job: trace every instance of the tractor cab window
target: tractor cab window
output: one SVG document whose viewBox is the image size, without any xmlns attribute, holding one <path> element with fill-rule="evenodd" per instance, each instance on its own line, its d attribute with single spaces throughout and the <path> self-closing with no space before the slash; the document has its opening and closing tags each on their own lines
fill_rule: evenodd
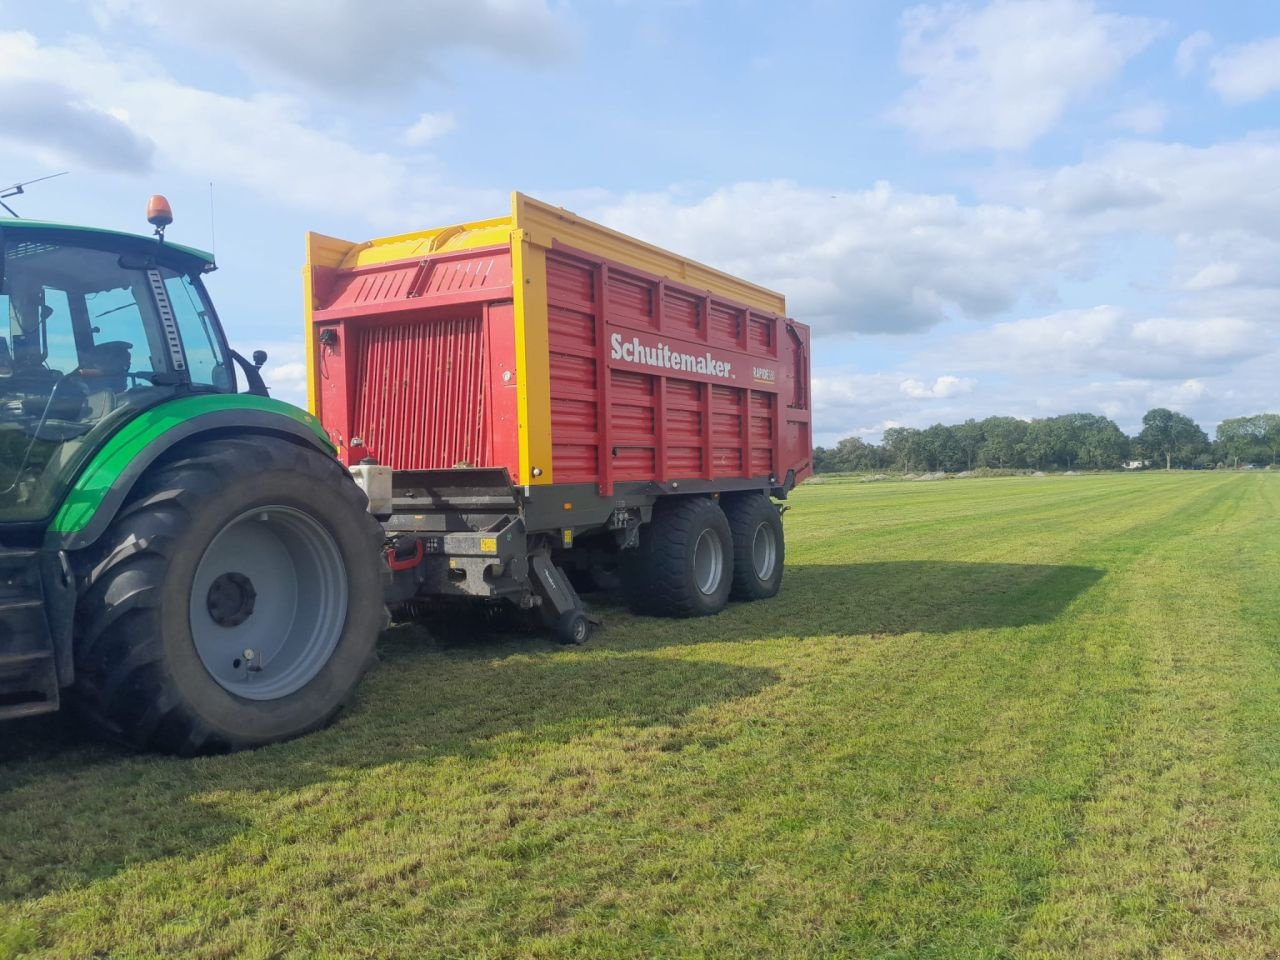
<svg viewBox="0 0 1280 960">
<path fill-rule="evenodd" d="M 148 335 L 148 326 L 154 329 L 156 325 L 153 319 L 149 325 L 144 316 L 144 310 L 150 315 L 152 306 L 147 299 L 150 291 L 137 289 L 132 284 L 103 290 L 85 292 L 85 304 L 92 344 L 86 351 L 90 369 L 102 369 L 101 364 L 95 365 L 103 353 L 115 353 L 118 365 L 123 362 L 127 351 L 128 369 L 123 373 L 152 372 L 164 369 L 164 360 L 152 354 L 153 338 Z M 140 295 L 145 299 L 139 304 Z"/>
<path fill-rule="evenodd" d="M 83 462 L 99 443 L 139 410 L 170 396 L 184 382 L 182 344 L 166 336 L 156 292 L 158 285 L 178 292 L 191 280 L 143 255 L 122 255 L 116 238 L 64 232 L 48 233 L 27 229 L 6 229 L 0 272 L 0 521 L 40 520 L 51 512 Z M 202 333 L 198 314 L 179 323 L 181 338 L 190 338 L 193 383 L 217 385 L 219 341 Z M 176 315 L 191 310 L 174 303 Z"/>
<path fill-rule="evenodd" d="M 208 301 L 193 278 L 185 275 L 166 274 L 164 283 L 184 345 L 187 366 L 192 383 L 212 386 L 222 391 L 233 392 L 235 385 L 226 354 L 220 341 Z"/>
</svg>

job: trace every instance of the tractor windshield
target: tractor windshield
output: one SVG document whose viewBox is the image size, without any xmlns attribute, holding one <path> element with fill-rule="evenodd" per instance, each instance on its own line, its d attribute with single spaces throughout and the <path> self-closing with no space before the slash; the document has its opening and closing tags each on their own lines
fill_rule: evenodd
<svg viewBox="0 0 1280 960">
<path fill-rule="evenodd" d="M 0 277 L 0 522 L 44 519 L 51 513 L 88 455 L 137 411 L 193 386 L 233 392 L 234 384 L 224 347 L 197 274 L 185 275 L 148 255 L 121 249 L 112 236 L 63 232 L 47 234 L 25 229 L 6 231 Z M 172 322 L 162 321 L 162 310 L 172 313 Z"/>
</svg>

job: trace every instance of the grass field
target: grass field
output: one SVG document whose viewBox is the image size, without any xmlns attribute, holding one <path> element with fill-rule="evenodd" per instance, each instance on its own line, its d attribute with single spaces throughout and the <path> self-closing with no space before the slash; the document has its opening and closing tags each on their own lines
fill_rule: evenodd
<svg viewBox="0 0 1280 960">
<path fill-rule="evenodd" d="M 1280 956 L 1280 474 L 1173 473 L 892 484 L 825 483 L 800 490 L 788 515 L 789 569 L 781 597 L 695 622 L 652 621 L 605 606 L 606 627 L 584 648 L 394 630 L 353 711 L 326 733 L 246 755 L 191 761 L 137 757 L 81 742 L 57 719 L 0 728 L 0 957 L 855 957 L 1256 958 Z"/>
</svg>

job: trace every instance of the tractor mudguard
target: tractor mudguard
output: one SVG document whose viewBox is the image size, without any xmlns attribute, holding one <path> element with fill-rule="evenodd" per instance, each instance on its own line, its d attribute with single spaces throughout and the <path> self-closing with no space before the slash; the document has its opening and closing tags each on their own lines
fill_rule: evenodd
<svg viewBox="0 0 1280 960">
<path fill-rule="evenodd" d="M 177 443 L 201 435 L 257 433 L 278 436 L 284 441 L 307 444 L 332 457 L 335 451 L 316 418 L 301 409 L 275 399 L 244 394 L 207 394 L 176 398 L 141 412 L 107 441 L 84 466 L 51 522 L 44 542 L 47 550 L 75 551 L 91 545 L 106 529 L 138 480 L 148 467 Z"/>
</svg>

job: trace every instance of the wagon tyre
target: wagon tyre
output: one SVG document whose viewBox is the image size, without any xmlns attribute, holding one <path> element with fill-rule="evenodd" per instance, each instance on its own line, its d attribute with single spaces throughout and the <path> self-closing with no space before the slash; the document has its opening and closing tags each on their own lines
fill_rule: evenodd
<svg viewBox="0 0 1280 960">
<path fill-rule="evenodd" d="M 732 535 L 734 555 L 733 581 L 731 595 L 733 599 L 747 601 L 771 598 L 779 592 L 783 575 L 785 555 L 784 531 L 779 510 L 768 497 L 762 494 L 751 494 L 733 498 L 726 503 L 724 508 Z"/>
<path fill-rule="evenodd" d="M 325 726 L 343 707 L 373 659 L 377 635 L 386 624 L 382 527 L 368 514 L 365 495 L 336 461 L 316 450 L 275 438 L 249 437 L 185 443 L 144 474 L 84 564 L 77 613 L 75 707 L 101 735 L 138 747 L 186 755 L 233 751 L 285 740 Z"/>
<path fill-rule="evenodd" d="M 712 615 L 723 609 L 728 600 L 733 577 L 733 552 L 731 535 L 725 514 L 713 499 L 697 496 L 686 496 L 658 502 L 655 506 L 652 521 L 641 528 L 639 545 L 628 559 L 628 572 L 625 578 L 630 606 L 635 612 L 657 616 L 688 617 Z"/>
<path fill-rule="evenodd" d="M 591 623 L 586 613 L 580 609 L 571 609 L 562 614 L 557 621 L 556 636 L 559 643 L 566 645 L 579 645 L 585 643 L 591 635 Z"/>
</svg>

